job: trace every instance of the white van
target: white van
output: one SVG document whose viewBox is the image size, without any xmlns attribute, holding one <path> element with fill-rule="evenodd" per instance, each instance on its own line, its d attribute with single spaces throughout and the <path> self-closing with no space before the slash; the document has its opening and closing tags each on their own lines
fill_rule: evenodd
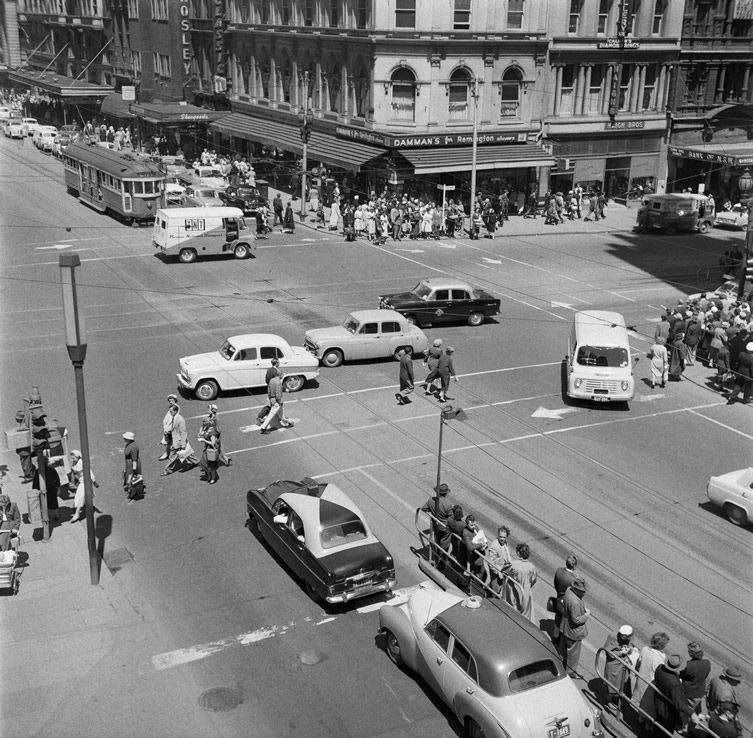
<svg viewBox="0 0 753 738">
<path fill-rule="evenodd" d="M 567 397 L 602 402 L 618 401 L 629 402 L 634 396 L 633 362 L 625 322 L 621 314 L 608 311 L 584 311 L 575 313 L 567 348 Z"/>
<path fill-rule="evenodd" d="M 153 233 L 153 245 L 167 256 L 177 256 L 182 263 L 193 263 L 199 255 L 232 254 L 239 259 L 248 258 L 255 247 L 255 236 L 247 227 L 241 209 L 229 207 L 205 208 L 201 206 L 190 208 L 178 208 L 158 209 L 155 217 Z"/>
</svg>

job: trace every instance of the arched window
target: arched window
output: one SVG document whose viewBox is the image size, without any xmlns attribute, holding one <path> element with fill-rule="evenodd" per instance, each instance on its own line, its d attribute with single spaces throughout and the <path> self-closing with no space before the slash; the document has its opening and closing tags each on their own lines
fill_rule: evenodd
<svg viewBox="0 0 753 738">
<path fill-rule="evenodd" d="M 503 75 L 501 89 L 501 110 L 500 114 L 502 118 L 517 117 L 519 113 L 521 84 L 522 78 L 519 70 L 510 67 Z"/>
<path fill-rule="evenodd" d="M 449 101 L 449 121 L 467 120 L 469 116 L 470 81 L 470 76 L 466 70 L 462 69 L 458 69 L 451 75 L 448 89 Z"/>
<path fill-rule="evenodd" d="M 392 97 L 392 118 L 411 122 L 415 120 L 415 106 L 416 80 L 414 75 L 409 69 L 401 68 L 395 71 L 391 77 Z"/>
</svg>

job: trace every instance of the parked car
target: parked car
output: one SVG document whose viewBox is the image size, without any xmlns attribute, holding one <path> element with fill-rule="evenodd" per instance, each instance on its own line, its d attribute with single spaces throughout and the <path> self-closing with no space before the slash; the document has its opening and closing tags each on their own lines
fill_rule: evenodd
<svg viewBox="0 0 753 738">
<path fill-rule="evenodd" d="M 745 229 L 748 223 L 748 213 L 747 208 L 743 207 L 739 202 L 733 206 L 731 210 L 723 210 L 716 213 L 715 222 L 715 226 L 721 226 L 733 228 Z"/>
<path fill-rule="evenodd" d="M 26 133 L 20 119 L 13 118 L 9 121 L 5 127 L 5 136 L 11 138 L 21 139 L 25 137 Z"/>
<path fill-rule="evenodd" d="M 371 530 L 361 512 L 352 500 L 334 484 L 305 478 L 300 481 L 277 481 L 263 488 L 250 490 L 247 494 L 247 525 L 257 537 L 268 545 L 303 583 L 308 594 L 315 600 L 323 600 L 331 604 L 342 603 L 382 592 L 390 592 L 397 582 L 392 556 Z"/>
<path fill-rule="evenodd" d="M 223 191 L 219 191 L 220 198 L 224 200 L 227 206 L 236 207 L 240 208 L 248 216 L 255 216 L 260 206 L 268 206 L 268 200 L 261 195 L 256 187 L 245 185 L 230 185 Z"/>
<path fill-rule="evenodd" d="M 182 182 L 186 187 L 193 186 L 201 186 L 212 187 L 223 191 L 227 186 L 227 181 L 219 167 L 208 165 L 200 165 L 184 171 L 181 175 Z"/>
<path fill-rule="evenodd" d="M 80 126 L 76 123 L 71 124 L 66 124 L 60 127 L 60 134 L 67 134 L 74 138 L 82 132 Z"/>
<path fill-rule="evenodd" d="M 465 282 L 442 278 L 428 278 L 422 280 L 410 291 L 379 296 L 379 307 L 394 310 L 406 316 L 408 320 L 420 326 L 443 322 L 467 321 L 468 325 L 477 326 L 482 324 L 486 317 L 498 314 L 501 301 L 482 289 L 474 288 Z"/>
<path fill-rule="evenodd" d="M 387 655 L 396 664 L 417 673 L 454 713 L 464 728 L 464 734 L 473 737 L 526 738 L 594 738 L 603 736 L 600 711 L 590 706 L 563 668 L 560 658 L 548 638 L 531 622 L 511 607 L 497 601 L 466 596 L 441 589 L 431 582 L 424 582 L 401 604 L 385 605 L 379 610 L 380 632 L 384 636 Z"/>
<path fill-rule="evenodd" d="M 182 207 L 224 207 L 225 203 L 218 195 L 222 191 L 212 187 L 198 186 L 200 187 L 188 186 L 185 190 L 182 197 Z"/>
<path fill-rule="evenodd" d="M 42 151 L 51 151 L 52 149 L 53 142 L 58 132 L 56 126 L 39 126 L 32 138 L 32 140 L 36 148 Z"/>
<path fill-rule="evenodd" d="M 743 526 L 753 522 L 753 466 L 717 476 L 712 476 L 707 483 L 707 496 L 711 502 L 722 508 L 728 520 L 739 526 Z"/>
<path fill-rule="evenodd" d="M 21 120 L 24 131 L 26 136 L 32 136 L 38 130 L 39 124 L 36 118 L 30 117 L 23 117 Z"/>
<path fill-rule="evenodd" d="M 375 309 L 352 312 L 340 326 L 308 330 L 305 334 L 304 347 L 320 360 L 324 366 L 337 367 L 344 361 L 391 357 L 398 358 L 398 352 L 405 347 L 410 347 L 415 355 L 422 353 L 428 348 L 428 339 L 422 330 L 396 311 Z"/>
<path fill-rule="evenodd" d="M 192 392 L 199 400 L 212 401 L 220 391 L 244 389 L 265 386 L 265 374 L 274 358 L 279 359 L 279 367 L 282 373 L 284 387 L 287 391 L 294 392 L 302 389 L 306 381 L 319 377 L 319 361 L 302 347 L 292 347 L 281 337 L 271 334 L 248 334 L 229 337 L 217 351 L 184 357 L 179 360 L 180 372 L 177 376 L 178 385 L 181 389 Z"/>
</svg>

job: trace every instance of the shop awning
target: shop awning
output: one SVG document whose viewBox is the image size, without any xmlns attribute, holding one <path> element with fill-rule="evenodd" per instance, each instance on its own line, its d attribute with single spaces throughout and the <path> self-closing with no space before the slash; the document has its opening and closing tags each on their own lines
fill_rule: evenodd
<svg viewBox="0 0 753 738">
<path fill-rule="evenodd" d="M 505 169 L 555 165 L 555 159 L 540 146 L 535 144 L 522 144 L 518 145 L 495 145 L 477 146 L 476 168 L 480 170 Z M 412 165 L 416 174 L 425 174 L 455 171 L 466 171 L 472 169 L 472 146 L 464 146 L 453 148 L 416 149 L 402 149 L 398 152 Z"/>
<path fill-rule="evenodd" d="M 177 125 L 189 123 L 209 123 L 217 120 L 227 115 L 226 111 L 215 111 L 180 102 L 151 102 L 149 103 L 131 103 L 130 111 L 133 115 L 142 119 L 146 122 L 158 125 Z"/>
<path fill-rule="evenodd" d="M 224 134 L 272 146 L 298 154 L 302 153 L 302 144 L 299 125 L 256 118 L 240 113 L 233 113 L 210 125 L 210 130 Z M 308 146 L 308 160 L 321 161 L 356 173 L 365 162 L 386 153 L 384 149 L 353 141 L 342 139 L 321 131 L 312 130 Z"/>
<path fill-rule="evenodd" d="M 77 99 L 88 100 L 103 98 L 113 92 L 114 88 L 108 85 L 101 85 L 60 75 L 52 71 L 46 71 L 25 69 L 8 71 L 8 80 L 13 83 L 22 85 L 68 101 L 76 101 Z"/>
<path fill-rule="evenodd" d="M 712 143 L 695 145 L 691 147 L 669 146 L 669 152 L 672 156 L 706 162 L 736 166 L 748 166 L 753 165 L 753 143 L 748 142 L 726 144 Z"/>
<path fill-rule="evenodd" d="M 131 101 L 124 101 L 120 93 L 111 93 L 102 100 L 100 112 L 105 115 L 117 118 L 126 119 L 135 117 L 130 111 Z"/>
</svg>

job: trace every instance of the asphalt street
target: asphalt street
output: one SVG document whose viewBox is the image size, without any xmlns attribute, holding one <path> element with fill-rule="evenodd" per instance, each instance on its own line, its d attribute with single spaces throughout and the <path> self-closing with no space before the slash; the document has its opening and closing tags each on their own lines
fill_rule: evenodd
<svg viewBox="0 0 753 738">
<path fill-rule="evenodd" d="M 377 306 L 377 295 L 409 288 L 422 276 L 452 275 L 487 289 L 502 299 L 500 315 L 477 328 L 460 325 L 427 328 L 427 335 L 455 347 L 459 382 L 451 387 L 452 400 L 469 418 L 446 425 L 443 476 L 456 500 L 475 514 L 488 534 L 507 523 L 513 543 L 528 541 L 541 579 L 534 589 L 535 613 L 544 621 L 553 572 L 570 551 L 578 555 L 594 617 L 582 665 L 588 689 L 595 649 L 624 621 L 634 625 L 639 647 L 660 629 L 672 636 L 668 651 L 684 653 L 688 640 L 700 640 L 716 670 L 734 662 L 743 669 L 747 725 L 753 700 L 751 530 L 734 527 L 704 500 L 707 477 L 749 465 L 753 429 L 750 406 L 729 406 L 710 386 L 711 369 L 690 366 L 683 382 L 651 391 L 645 356 L 662 306 L 717 282 L 719 255 L 742 234 L 722 231 L 675 237 L 633 234 L 631 212 L 609 207 L 607 225 L 511 223 L 493 240 L 389 241 L 380 247 L 300 225 L 294 235 L 272 234 L 250 260 L 218 259 L 184 265 L 159 259 L 151 245 L 151 227 L 131 227 L 90 210 L 64 191 L 60 162 L 0 138 L 0 181 L 4 193 L 0 231 L 0 414 L 7 427 L 33 384 L 39 386 L 49 414 L 71 427 L 71 447 L 79 446 L 72 369 L 65 349 L 57 262 L 59 253 L 78 251 L 82 261 L 80 288 L 89 339 L 85 371 L 93 470 L 102 484 L 97 495 L 103 551 L 125 558 L 121 566 L 104 567 L 100 587 L 87 585 L 83 526 L 62 524 L 45 545 L 24 534 L 29 560 L 17 597 L 0 599 L 3 649 L 2 728 L 4 735 L 256 735 L 453 736 L 459 727 L 423 684 L 392 666 L 376 640 L 378 597 L 347 608 L 326 609 L 312 602 L 288 571 L 245 529 L 245 490 L 282 478 L 317 477 L 335 482 L 354 498 L 395 558 L 401 591 L 425 579 L 416 566 L 414 514 L 434 485 L 440 404 L 417 391 L 411 405 L 396 406 L 397 364 L 391 360 L 353 363 L 322 371 L 319 380 L 285 400 L 296 427 L 261 436 L 252 424 L 265 394 L 259 390 L 224 394 L 218 399 L 224 446 L 234 459 L 213 488 L 199 482 L 197 471 L 159 478 L 161 419 L 182 356 L 216 349 L 229 334 L 273 332 L 300 346 L 305 329 L 341 323 L 350 310 Z M 561 365 L 574 309 L 615 309 L 625 315 L 638 361 L 636 396 L 629 409 L 562 402 Z M 129 507 L 121 493 L 122 432 L 135 431 L 144 457 L 147 499 Z M 180 402 L 193 439 L 206 407 L 186 396 Z M 3 451 L 18 502 L 23 494 L 14 454 Z M 68 609 L 91 597 L 75 630 L 68 627 Z M 65 576 L 51 550 L 80 557 Z M 231 702 L 225 709 L 206 708 L 217 693 Z"/>
</svg>

